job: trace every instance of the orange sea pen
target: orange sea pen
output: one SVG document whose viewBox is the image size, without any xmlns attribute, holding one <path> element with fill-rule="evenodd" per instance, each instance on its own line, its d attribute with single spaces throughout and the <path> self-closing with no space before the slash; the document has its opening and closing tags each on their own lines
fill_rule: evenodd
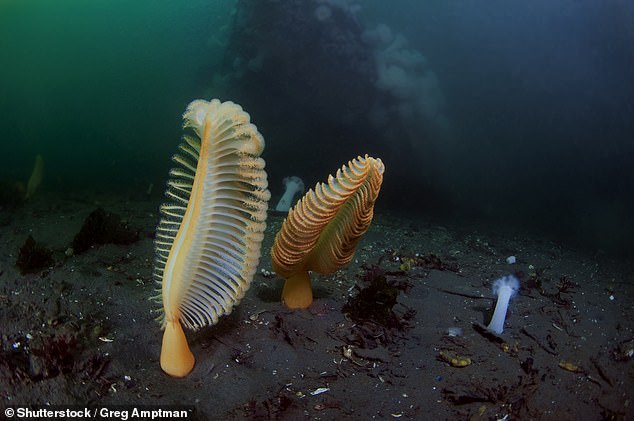
<svg viewBox="0 0 634 421">
<path fill-rule="evenodd" d="M 172 158 L 180 165 L 171 171 L 167 194 L 168 200 L 161 208 L 162 218 L 157 229 L 155 245 L 156 252 L 155 277 L 160 284 L 163 309 L 162 323 L 164 331 L 160 361 L 162 369 L 171 376 L 184 377 L 194 368 L 194 357 L 189 348 L 182 326 L 194 330 L 216 323 L 220 316 L 230 313 L 249 287 L 259 261 L 269 198 L 264 160 L 259 157 L 264 148 L 264 140 L 250 120 L 249 116 L 239 105 L 214 99 L 210 101 L 197 100 L 190 103 L 184 115 L 184 127 L 193 129 L 194 135 L 184 137 L 179 153 Z"/>
<path fill-rule="evenodd" d="M 309 271 L 325 274 L 332 273 L 350 262 L 354 255 L 358 242 L 369 227 L 373 217 L 373 208 L 381 186 L 384 170 L 382 160 L 366 156 L 352 160 L 338 171 L 335 177 L 329 176 L 327 183 L 319 183 L 304 196 L 289 213 L 275 239 L 271 253 L 274 272 L 286 279 L 282 294 L 282 301 L 290 308 L 307 308 L 313 301 Z"/>
</svg>

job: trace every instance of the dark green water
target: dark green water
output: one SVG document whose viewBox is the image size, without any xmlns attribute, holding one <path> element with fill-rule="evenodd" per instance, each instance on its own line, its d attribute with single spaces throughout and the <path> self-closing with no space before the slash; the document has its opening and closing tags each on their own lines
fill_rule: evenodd
<svg viewBox="0 0 634 421">
<path fill-rule="evenodd" d="M 210 41 L 221 24 L 227 24 L 226 11 L 213 2 L 93 1 L 3 1 L 0 6 L 0 53 L 1 71 L 0 108 L 1 154 L 10 158 L 2 170 L 2 177 L 27 178 L 35 153 L 45 156 L 48 188 L 71 189 L 79 185 L 97 185 L 115 188 L 123 181 L 148 183 L 166 168 L 180 136 L 180 116 L 188 102 L 209 86 L 200 69 L 213 63 L 221 52 Z"/>
<path fill-rule="evenodd" d="M 351 2 L 276 1 L 40 1 L 0 1 L 0 154 L 4 159 L 0 181 L 27 180 L 36 153 L 43 154 L 47 171 L 42 189 L 57 192 L 88 188 L 116 192 L 144 191 L 151 182 L 160 191 L 181 134 L 181 115 L 188 102 L 196 98 L 232 100 L 244 106 L 267 140 L 266 157 L 273 198 L 280 195 L 282 177 L 299 174 L 310 186 L 358 154 L 369 153 L 383 158 L 387 168 L 379 209 L 440 217 L 450 221 L 485 221 L 494 229 L 519 227 L 596 249 L 624 252 L 634 237 L 634 118 L 634 28 L 634 7 L 625 2 L 567 1 L 421 2 L 412 0 Z"/>
</svg>

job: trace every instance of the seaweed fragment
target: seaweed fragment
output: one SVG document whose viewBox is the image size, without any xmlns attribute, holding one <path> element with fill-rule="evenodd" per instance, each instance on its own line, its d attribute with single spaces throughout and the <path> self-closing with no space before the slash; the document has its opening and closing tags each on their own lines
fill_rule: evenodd
<svg viewBox="0 0 634 421">
<path fill-rule="evenodd" d="M 362 277 L 362 282 L 367 285 L 361 288 L 357 285 L 358 293 L 350 298 L 341 311 L 356 323 L 343 340 L 348 344 L 360 348 L 367 348 L 372 349 L 380 345 L 386 345 L 392 343 L 399 333 L 407 330 L 416 311 L 397 302 L 399 293 L 407 290 L 412 286 L 404 281 L 388 280 L 386 272 L 378 266 L 374 265 L 367 268 Z M 398 311 L 394 311 L 398 303 Z"/>
<path fill-rule="evenodd" d="M 540 292 L 543 296 L 551 299 L 554 303 L 563 307 L 567 309 L 570 309 L 572 305 L 572 299 L 567 296 L 562 296 L 562 294 L 571 294 L 576 292 L 575 290 L 579 285 L 570 278 L 564 275 L 560 277 L 559 282 L 555 286 L 557 291 L 553 293 L 549 293 L 542 288 Z"/>
<path fill-rule="evenodd" d="M 72 336 L 62 335 L 60 336 L 52 336 L 44 339 L 40 346 L 31 350 L 31 379 L 36 380 L 51 378 L 61 374 L 67 374 L 72 373 L 75 367 L 77 354 L 79 353 L 79 346 L 76 338 Z"/>
<path fill-rule="evenodd" d="M 404 282 L 387 281 L 386 271 L 375 265 L 365 269 L 366 270 L 362 277 L 362 281 L 366 286 L 360 289 L 357 285 L 358 293 L 354 296 L 349 298 L 348 302 L 344 305 L 342 311 L 355 321 L 359 322 L 370 321 L 381 325 L 388 328 L 402 328 L 403 319 L 394 312 L 393 308 L 397 303 L 397 298 L 400 292 L 407 289 L 411 286 Z"/>
<path fill-rule="evenodd" d="M 22 275 L 29 273 L 35 273 L 54 264 L 54 260 L 52 256 L 52 251 L 39 243 L 35 241 L 33 237 L 29 235 L 24 243 L 19 250 L 16 265 L 19 268 Z"/>
<path fill-rule="evenodd" d="M 10 341 L 14 345 L 7 347 L 0 347 L 0 374 L 4 375 L 10 383 L 17 382 L 36 382 L 60 376 L 75 376 L 82 380 L 95 382 L 102 387 L 106 384 L 104 372 L 109 362 L 107 357 L 99 353 L 92 353 L 86 357 L 82 357 L 84 346 L 78 340 L 76 335 L 52 335 L 32 339 L 30 343 L 16 338 Z"/>
<path fill-rule="evenodd" d="M 393 324 L 395 316 L 392 309 L 397 302 L 399 291 L 397 287 L 388 283 L 384 271 L 377 266 L 373 266 L 367 270 L 363 276 L 363 281 L 368 285 L 362 288 L 357 287 L 359 293 L 355 296 L 350 298 L 343 308 L 344 313 L 347 313 L 353 320 L 358 321 L 370 320 L 385 326 Z"/>
<path fill-rule="evenodd" d="M 139 238 L 139 231 L 130 229 L 127 224 L 123 223 L 120 216 L 111 212 L 107 212 L 102 208 L 97 208 L 86 218 L 79 233 L 75 236 L 72 245 L 74 253 L 81 253 L 87 250 L 94 245 L 113 244 L 126 245 L 136 242 Z"/>
</svg>

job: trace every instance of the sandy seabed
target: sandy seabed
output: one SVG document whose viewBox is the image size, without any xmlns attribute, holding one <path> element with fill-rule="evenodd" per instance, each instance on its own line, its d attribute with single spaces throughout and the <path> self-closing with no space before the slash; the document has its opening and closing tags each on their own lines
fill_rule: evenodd
<svg viewBox="0 0 634 421">
<path fill-rule="evenodd" d="M 156 305 L 148 299 L 157 288 L 152 279 L 153 238 L 160 198 L 133 198 L 78 193 L 58 196 L 42 194 L 15 210 L 0 210 L 0 409 L 32 405 L 74 405 L 115 408 L 119 405 L 159 405 L 167 411 L 175 405 L 193 405 L 195 419 L 239 420 L 243 419 L 318 420 L 350 419 L 589 420 L 634 420 L 632 396 L 634 381 L 634 303 L 632 265 L 600 254 L 589 254 L 529 234 L 503 235 L 471 226 L 438 225 L 421 219 L 408 219 L 378 212 L 351 265 L 329 276 L 313 276 L 315 301 L 308 310 L 290 311 L 279 303 L 283 281 L 271 273 L 269 250 L 284 217 L 270 215 L 259 271 L 241 304 L 215 326 L 187 335 L 197 361 L 193 372 L 184 379 L 171 379 L 160 370 L 158 362 L 162 334 L 155 318 Z M 132 245 L 101 245 L 72 256 L 65 253 L 87 216 L 99 206 L 118 215 L 141 235 Z M 511 302 L 504 332 L 498 336 L 484 330 L 496 301 L 490 289 L 494 279 L 512 273 L 519 277 L 522 288 Z M 28 236 L 53 250 L 54 265 L 24 276 L 16 266 L 18 251 Z M 511 254 L 518 258 L 513 266 L 505 261 Z"/>
</svg>

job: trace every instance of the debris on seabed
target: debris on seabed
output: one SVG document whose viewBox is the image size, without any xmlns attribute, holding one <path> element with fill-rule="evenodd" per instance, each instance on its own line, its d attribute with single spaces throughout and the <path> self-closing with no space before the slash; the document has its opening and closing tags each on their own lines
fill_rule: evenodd
<svg viewBox="0 0 634 421">
<path fill-rule="evenodd" d="M 469 357 L 456 355 L 446 350 L 441 350 L 439 353 L 439 358 L 453 367 L 460 368 L 466 367 L 471 365 L 472 361 Z"/>
<path fill-rule="evenodd" d="M 324 387 L 320 387 L 311 392 L 310 393 L 311 396 L 315 396 L 329 391 L 331 389 Z"/>
<path fill-rule="evenodd" d="M 577 373 L 582 371 L 580 367 L 573 363 L 565 361 L 560 361 L 559 363 L 559 367 L 565 370 L 570 372 Z"/>
</svg>

